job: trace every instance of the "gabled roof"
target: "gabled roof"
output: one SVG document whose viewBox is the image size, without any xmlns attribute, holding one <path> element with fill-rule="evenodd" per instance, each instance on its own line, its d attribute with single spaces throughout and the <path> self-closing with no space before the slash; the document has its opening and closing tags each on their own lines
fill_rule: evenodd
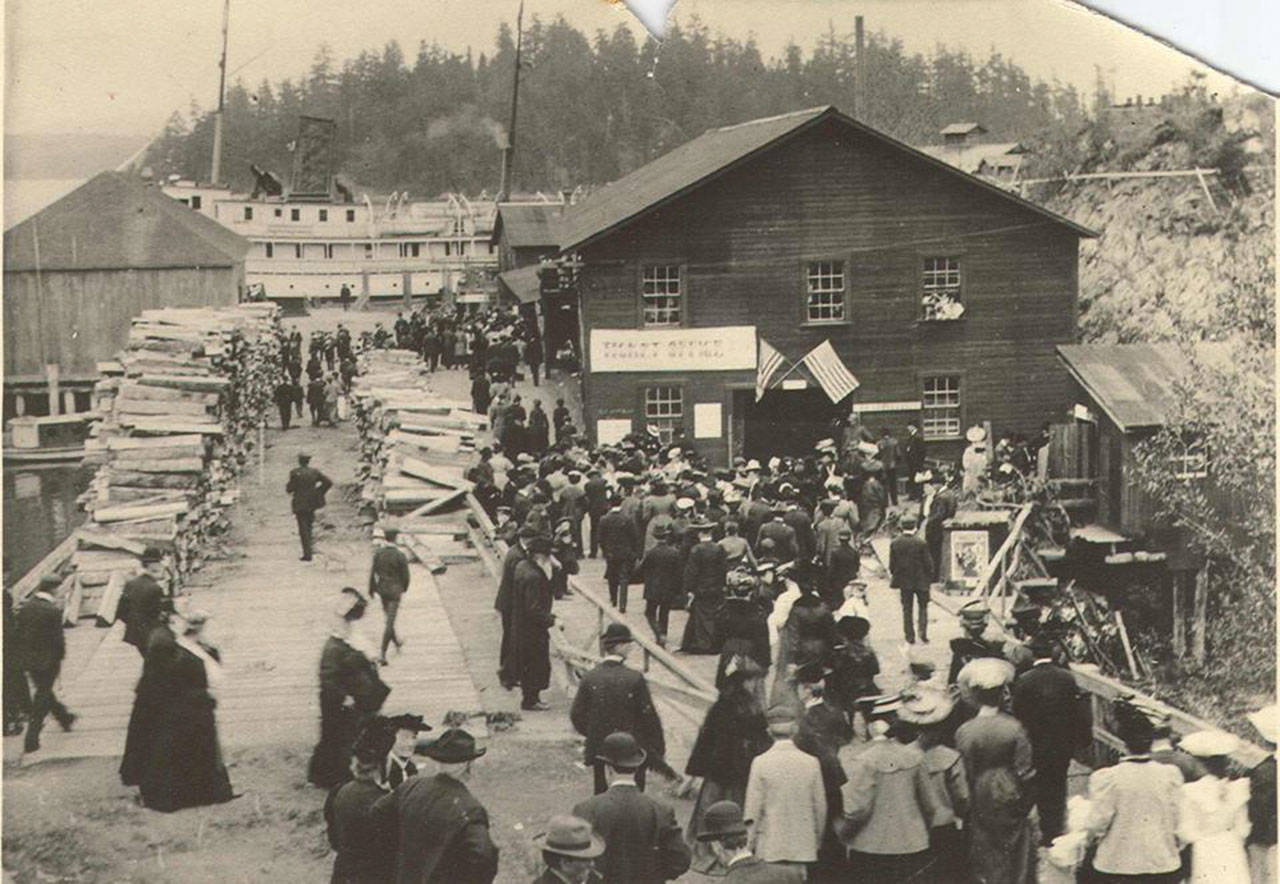
<svg viewBox="0 0 1280 884">
<path fill-rule="evenodd" d="M 490 242 L 497 243 L 501 231 L 505 230 L 508 244 L 514 248 L 531 247 L 554 247 L 559 245 L 560 222 L 565 207 L 559 203 L 535 203 L 531 204 L 501 203 L 498 207 Z"/>
<path fill-rule="evenodd" d="M 922 152 L 970 174 L 976 174 L 985 162 L 992 166 L 1005 165 L 1015 166 L 1020 164 L 1020 156 L 1027 151 L 1018 141 L 1009 143 L 971 144 L 959 146 L 930 145 L 917 148 Z"/>
<path fill-rule="evenodd" d="M 565 212 L 560 245 L 564 251 L 579 248 L 673 200 L 821 122 L 831 119 L 902 152 L 906 160 L 921 160 L 1051 221 L 1082 237 L 1095 237 L 1096 232 L 905 144 L 840 112 L 834 106 L 823 106 L 711 130 L 608 185 Z"/>
<path fill-rule="evenodd" d="M 242 262 L 249 247 L 248 241 L 207 217 L 170 198 L 159 189 L 130 174 L 105 171 L 4 233 L 4 271 L 37 270 L 37 248 L 40 270 L 145 269 L 184 267 L 230 267 Z"/>
<path fill-rule="evenodd" d="M 541 299 L 541 282 L 538 274 L 539 266 L 537 263 L 501 273 L 498 277 L 500 286 L 507 291 L 522 304 L 535 302 Z"/>
<path fill-rule="evenodd" d="M 1191 364 L 1175 344 L 1084 345 L 1059 345 L 1057 350 L 1067 369 L 1122 432 L 1163 426 L 1177 398 L 1175 384 L 1188 373 Z"/>
<path fill-rule="evenodd" d="M 941 135 L 968 134 L 975 132 L 986 133 L 986 129 L 976 122 L 959 122 L 949 124 L 939 131 Z"/>
</svg>

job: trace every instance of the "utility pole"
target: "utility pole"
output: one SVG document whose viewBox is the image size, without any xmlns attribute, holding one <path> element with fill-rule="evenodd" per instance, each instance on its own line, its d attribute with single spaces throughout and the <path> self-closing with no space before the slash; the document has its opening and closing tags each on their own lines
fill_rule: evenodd
<svg viewBox="0 0 1280 884">
<path fill-rule="evenodd" d="M 220 60 L 219 90 L 217 108 L 215 115 L 214 139 L 212 154 L 210 183 L 216 185 L 220 182 L 220 173 L 223 133 L 223 121 L 225 105 L 225 84 L 226 78 L 229 14 L 230 0 L 224 0 L 224 4 L 222 28 L 222 48 Z"/>
<path fill-rule="evenodd" d="M 858 14 L 855 18 L 855 71 L 853 116 L 856 118 L 864 112 L 867 101 L 864 32 L 864 17 Z"/>
<path fill-rule="evenodd" d="M 508 200 L 513 182 L 513 165 L 516 142 L 516 130 L 518 103 L 519 83 L 521 64 L 523 0 L 521 0 L 517 17 L 517 31 L 511 108 L 508 131 L 507 144 L 503 149 L 501 179 L 497 202 Z"/>
</svg>

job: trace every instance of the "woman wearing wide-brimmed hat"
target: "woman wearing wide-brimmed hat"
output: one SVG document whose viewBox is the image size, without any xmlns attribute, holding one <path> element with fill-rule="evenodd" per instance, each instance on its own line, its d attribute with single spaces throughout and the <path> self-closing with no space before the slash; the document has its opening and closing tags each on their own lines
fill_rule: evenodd
<svg viewBox="0 0 1280 884">
<path fill-rule="evenodd" d="M 1180 748 L 1202 761 L 1208 773 L 1198 780 L 1183 786 L 1178 829 L 1179 838 L 1192 846 L 1190 884 L 1242 884 L 1251 880 L 1244 842 L 1250 830 L 1248 812 L 1249 780 L 1231 778 L 1229 774 L 1230 756 L 1240 748 L 1241 741 L 1233 735 L 1222 731 L 1207 730 L 1191 734 L 1181 740 Z"/>
</svg>

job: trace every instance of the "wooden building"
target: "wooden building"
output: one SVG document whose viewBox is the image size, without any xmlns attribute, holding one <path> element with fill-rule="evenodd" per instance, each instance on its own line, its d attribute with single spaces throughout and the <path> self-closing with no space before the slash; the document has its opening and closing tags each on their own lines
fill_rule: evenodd
<svg viewBox="0 0 1280 884">
<path fill-rule="evenodd" d="M 585 419 L 594 442 L 609 442 L 632 430 L 684 436 L 715 464 L 732 457 L 806 451 L 852 411 L 875 430 L 918 422 L 933 456 L 959 457 L 966 426 L 990 420 L 996 431 L 1033 433 L 1067 406 L 1067 380 L 1053 346 L 1075 342 L 1078 240 L 1093 232 L 879 132 L 828 106 L 711 130 L 565 210 L 561 238 L 564 253 L 576 259 L 583 334 Z M 861 385 L 847 398 L 832 404 L 806 366 L 791 368 L 826 340 Z M 758 352 L 765 341 L 786 360 L 761 400 L 755 400 Z"/>
<path fill-rule="evenodd" d="M 498 248 L 498 270 L 502 272 L 537 264 L 542 258 L 555 256 L 559 250 L 560 222 L 566 208 L 564 204 L 559 202 L 517 203 L 499 203 L 490 242 Z"/>
<path fill-rule="evenodd" d="M 95 363 L 111 358 L 126 342 L 132 318 L 149 308 L 214 306 L 237 303 L 243 289 L 246 240 L 210 219 L 170 199 L 158 188 L 125 173 L 104 172 L 4 233 L 5 416 L 86 410 L 90 386 L 98 375 Z"/>
</svg>

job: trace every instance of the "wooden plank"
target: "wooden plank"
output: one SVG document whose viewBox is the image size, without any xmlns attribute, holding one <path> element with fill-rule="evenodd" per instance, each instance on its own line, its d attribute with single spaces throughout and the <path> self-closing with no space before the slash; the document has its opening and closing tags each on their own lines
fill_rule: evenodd
<svg viewBox="0 0 1280 884">
<path fill-rule="evenodd" d="M 221 436 L 225 432 L 220 423 L 186 420 L 179 417 L 168 418 L 150 417 L 117 416 L 118 422 L 126 426 L 132 426 L 135 432 L 158 434 L 196 434 Z"/>
<path fill-rule="evenodd" d="M 216 405 L 220 397 L 215 393 L 204 393 L 164 387 L 143 385 L 131 382 L 120 385 L 118 393 L 119 397 L 133 401 L 155 401 L 188 402 L 197 403 L 208 406 Z"/>
<path fill-rule="evenodd" d="M 142 375 L 137 382 L 143 386 L 152 386 L 186 390 L 196 392 L 219 392 L 226 388 L 230 383 L 229 379 L 218 377 L 210 377 L 190 375 Z"/>
<path fill-rule="evenodd" d="M 448 489 L 461 489 L 468 493 L 471 489 L 473 484 L 462 478 L 460 470 L 447 470 L 432 465 L 420 459 L 405 455 L 401 460 L 399 467 L 402 472 L 409 475 Z"/>
<path fill-rule="evenodd" d="M 129 481 L 135 477 L 153 476 L 158 479 L 171 479 L 178 483 L 169 487 L 187 487 L 194 485 L 207 466 L 201 458 L 183 458 L 179 459 L 149 462 L 132 459 L 122 459 L 112 463 L 111 481 L 123 484 L 147 484 L 141 481 Z M 196 475 L 178 475 L 180 474 L 198 474 Z"/>
<path fill-rule="evenodd" d="M 124 551 L 140 557 L 146 551 L 146 545 L 117 535 L 111 534 L 85 527 L 76 530 L 75 536 L 82 548 L 98 548 Z"/>
<path fill-rule="evenodd" d="M 152 456 L 152 451 L 156 449 L 175 448 L 191 448 L 203 453 L 204 441 L 203 436 L 198 433 L 194 433 L 167 437 L 162 439 L 133 437 L 111 437 L 107 439 L 107 447 L 112 451 L 146 450 L 148 456 Z"/>
<path fill-rule="evenodd" d="M 93 516 L 95 522 L 103 523 L 118 522 L 128 520 L 150 520 L 166 516 L 186 513 L 190 507 L 186 501 L 141 506 L 133 505 L 111 506 L 95 509 Z"/>
<path fill-rule="evenodd" d="M 211 406 L 196 402 L 170 401 L 138 399 L 123 399 L 117 398 L 115 405 L 116 414 L 135 415 L 171 415 L 206 416 Z"/>
<path fill-rule="evenodd" d="M 1192 629 L 1192 659 L 1198 665 L 1203 665 L 1206 658 L 1206 641 L 1207 607 L 1209 566 L 1207 561 L 1195 574 Z"/>
<path fill-rule="evenodd" d="M 35 589 L 44 575 L 54 573 L 77 551 L 78 543 L 74 532 L 61 542 L 26 573 L 13 584 L 11 592 L 15 602 L 19 602 Z"/>
</svg>

